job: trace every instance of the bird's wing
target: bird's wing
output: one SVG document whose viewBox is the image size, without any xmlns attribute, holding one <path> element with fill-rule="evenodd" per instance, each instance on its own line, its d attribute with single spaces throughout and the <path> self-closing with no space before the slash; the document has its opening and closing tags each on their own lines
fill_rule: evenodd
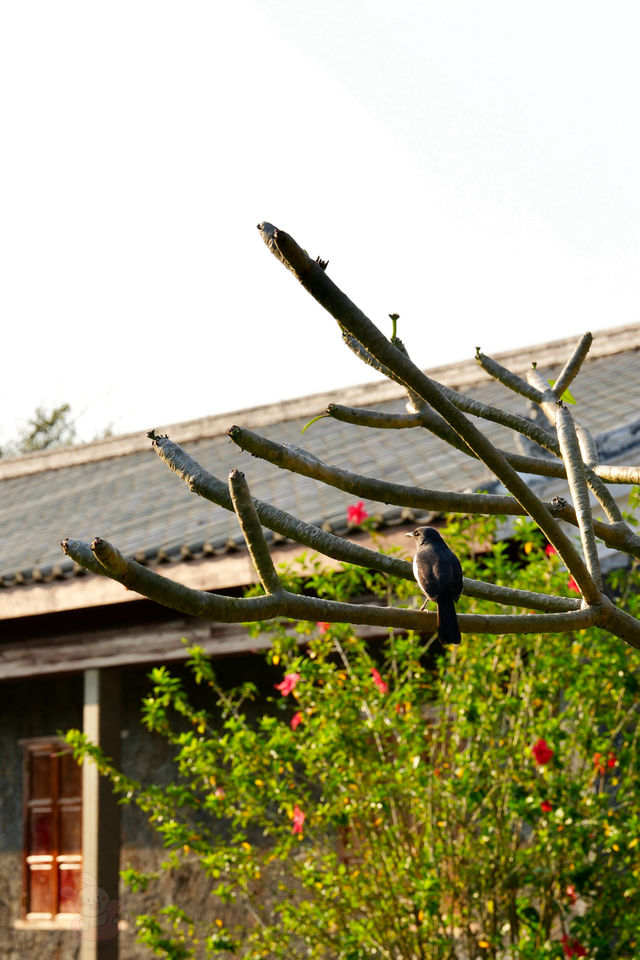
<svg viewBox="0 0 640 960">
<path fill-rule="evenodd" d="M 415 577 L 422 591 L 432 600 L 436 600 L 439 592 L 439 564 L 437 554 L 428 546 L 423 546 L 416 553 L 413 566 Z"/>
<path fill-rule="evenodd" d="M 463 574 L 462 567 L 458 558 L 455 554 L 452 553 L 452 592 L 456 601 L 458 600 L 462 592 L 463 584 Z"/>
</svg>

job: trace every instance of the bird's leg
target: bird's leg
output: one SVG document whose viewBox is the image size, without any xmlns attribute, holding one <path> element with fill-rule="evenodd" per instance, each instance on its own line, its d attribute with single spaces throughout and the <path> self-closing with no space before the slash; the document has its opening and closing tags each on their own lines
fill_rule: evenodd
<svg viewBox="0 0 640 960">
<path fill-rule="evenodd" d="M 422 611 L 426 608 L 430 601 L 428 597 L 427 597 L 420 608 L 420 611 Z"/>
</svg>

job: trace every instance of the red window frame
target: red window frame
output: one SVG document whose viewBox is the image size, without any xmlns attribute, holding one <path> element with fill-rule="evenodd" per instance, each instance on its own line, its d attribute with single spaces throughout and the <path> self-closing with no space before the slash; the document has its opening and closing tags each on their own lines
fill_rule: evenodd
<svg viewBox="0 0 640 960">
<path fill-rule="evenodd" d="M 56 737 L 20 741 L 24 751 L 23 780 L 23 884 L 22 913 L 25 920 L 52 920 L 59 916 L 78 912 L 77 899 L 82 879 L 82 770 L 75 761 L 69 746 Z"/>
</svg>

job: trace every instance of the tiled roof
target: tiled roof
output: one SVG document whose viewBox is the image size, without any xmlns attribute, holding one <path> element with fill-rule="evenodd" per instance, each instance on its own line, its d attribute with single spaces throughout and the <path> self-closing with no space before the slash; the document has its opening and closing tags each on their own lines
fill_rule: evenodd
<svg viewBox="0 0 640 960">
<path fill-rule="evenodd" d="M 3 587 L 63 578 L 78 570 L 62 553 L 58 542 L 66 536 L 88 540 L 98 535 L 109 539 L 125 553 L 152 563 L 220 553 L 243 543 L 234 515 L 196 496 L 160 462 L 145 435 L 135 434 L 87 445 L 0 461 L 0 574 Z M 380 479 L 439 489 L 462 490 L 487 485 L 484 465 L 460 454 L 424 430 L 373 430 L 328 419 L 319 420 L 301 437 L 301 428 L 331 401 L 381 410 L 404 410 L 405 399 L 397 386 L 383 382 L 164 428 L 198 461 L 222 480 L 233 466 L 244 471 L 253 495 L 303 519 L 339 533 L 346 533 L 346 509 L 355 497 L 309 479 L 286 472 L 240 451 L 225 434 L 233 422 L 251 428 L 274 440 L 306 448 L 322 460 Z M 596 334 L 590 354 L 572 388 L 579 420 L 597 436 L 608 434 L 606 458 L 611 462 L 635 445 L 636 430 L 619 430 L 623 425 L 640 427 L 640 324 Z M 429 375 L 480 400 L 527 416 L 527 402 L 491 379 L 474 361 L 428 371 Z M 546 378 L 554 377 L 574 347 L 574 340 L 562 340 L 498 357 L 506 366 L 523 372 L 534 360 Z M 515 450 L 514 435 L 503 427 L 483 421 L 487 434 L 502 447 Z M 366 503 L 368 511 L 386 523 L 401 520 L 402 511 L 382 504 Z"/>
</svg>

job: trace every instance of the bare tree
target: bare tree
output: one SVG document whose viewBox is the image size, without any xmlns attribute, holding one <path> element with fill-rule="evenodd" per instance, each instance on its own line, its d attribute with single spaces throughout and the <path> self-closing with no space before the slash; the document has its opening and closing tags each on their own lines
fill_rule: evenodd
<svg viewBox="0 0 640 960">
<path fill-rule="evenodd" d="M 527 633 L 566 632 L 596 624 L 640 649 L 640 622 L 617 607 L 604 593 L 596 540 L 632 557 L 640 558 L 640 538 L 628 527 L 608 485 L 640 482 L 640 468 L 599 465 L 594 440 L 575 420 L 561 398 L 579 371 L 593 340 L 588 332 L 580 340 L 552 388 L 533 367 L 526 380 L 478 351 L 476 359 L 492 377 L 538 406 L 548 424 L 546 429 L 524 418 L 474 400 L 431 379 L 412 362 L 394 327 L 389 340 L 326 275 L 326 261 L 311 259 L 290 235 L 266 222 L 258 226 L 266 246 L 338 322 L 344 341 L 363 361 L 407 389 L 407 414 L 390 414 L 330 404 L 325 416 L 378 429 L 427 429 L 458 450 L 483 462 L 510 494 L 460 493 L 407 486 L 357 474 L 323 462 L 305 450 L 284 446 L 240 426 L 231 426 L 229 436 L 239 447 L 282 468 L 312 478 L 364 498 L 419 509 L 467 514 L 530 516 L 556 550 L 579 588 L 580 598 L 568 598 L 514 589 L 465 578 L 464 593 L 538 613 L 481 615 L 461 614 L 458 619 L 463 633 Z M 149 433 L 157 455 L 196 493 L 236 514 L 265 595 L 248 598 L 230 598 L 184 587 L 124 557 L 114 546 L 99 537 L 90 544 L 68 538 L 62 548 L 77 564 L 116 580 L 140 594 L 182 612 L 208 620 L 243 623 L 279 617 L 427 630 L 435 629 L 434 612 L 340 602 L 293 594 L 284 588 L 272 563 L 263 526 L 327 556 L 410 579 L 414 577 L 410 563 L 378 553 L 326 532 L 251 496 L 243 474 L 233 469 L 226 484 L 208 472 L 171 439 Z M 471 420 L 469 415 L 506 426 L 540 452 L 531 457 L 498 449 Z M 571 503 L 559 497 L 545 504 L 519 474 L 566 478 Z M 580 550 L 558 521 L 576 525 L 580 534 Z M 591 494 L 601 506 L 605 521 L 592 518 Z"/>
</svg>

